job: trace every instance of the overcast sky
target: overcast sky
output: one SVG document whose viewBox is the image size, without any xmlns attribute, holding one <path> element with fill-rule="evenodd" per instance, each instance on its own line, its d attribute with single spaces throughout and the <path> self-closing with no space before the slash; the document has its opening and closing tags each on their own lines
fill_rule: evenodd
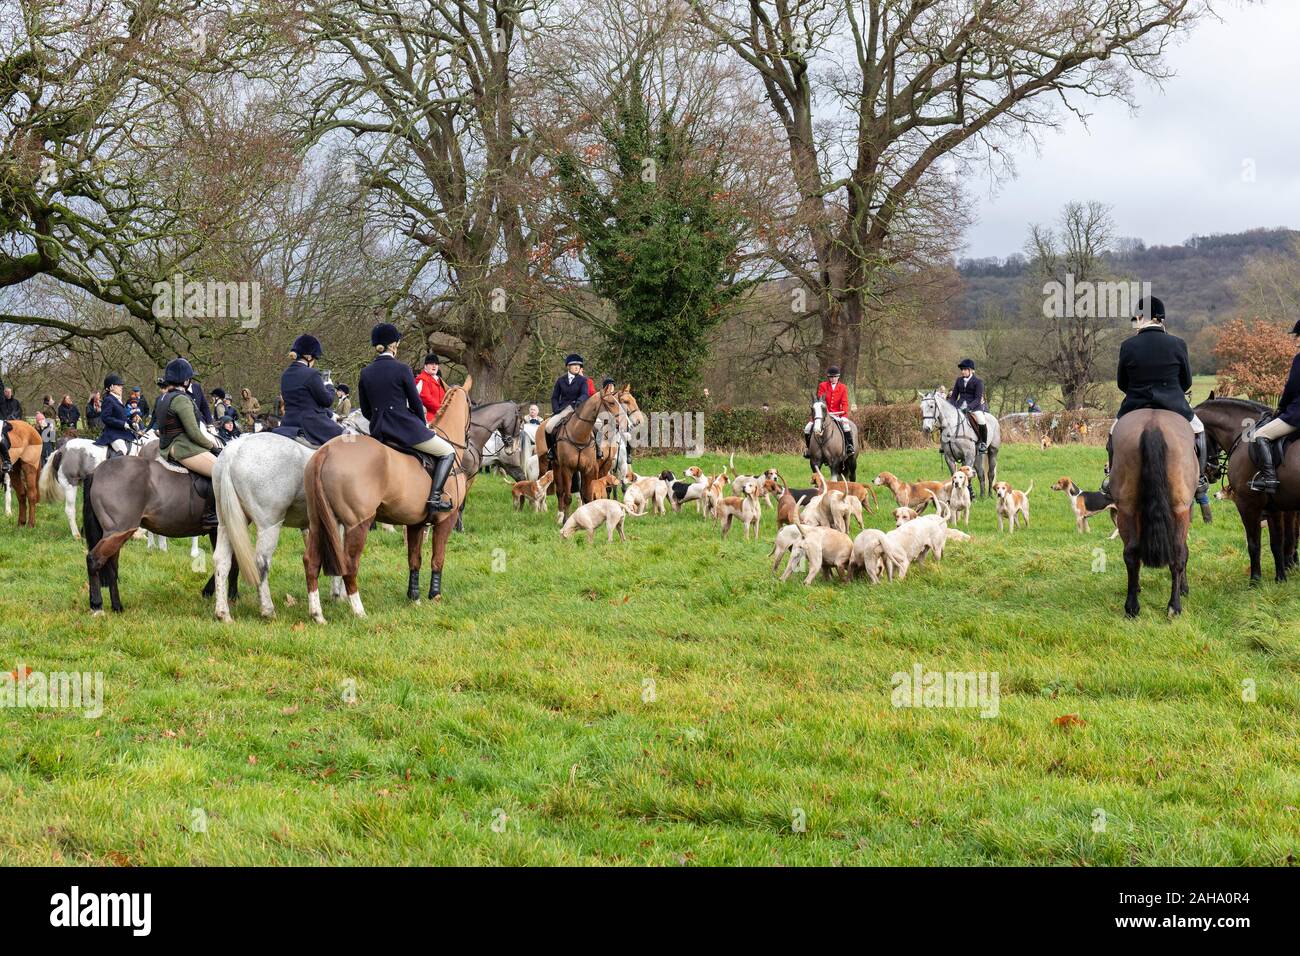
<svg viewBox="0 0 1300 956">
<path fill-rule="evenodd" d="M 1300 0 L 1269 0 L 1261 6 L 1224 5 L 1221 22 L 1207 19 L 1170 51 L 1167 62 L 1176 73 L 1161 89 L 1141 80 L 1135 91 L 1139 109 L 1135 116 L 1121 103 L 1089 101 L 1092 114 L 1087 127 L 1071 117 L 1059 132 L 1042 134 L 1040 152 L 1027 143 L 1016 156 L 1017 176 L 991 195 L 988 179 L 968 184 L 977 206 L 977 221 L 967 233 L 966 257 L 1003 256 L 1022 249 L 1029 223 L 1053 221 L 1065 201 L 1098 199 L 1111 205 L 1120 236 L 1138 236 L 1150 244 L 1174 244 L 1196 234 L 1239 231 L 1253 227 L 1300 227 L 1300 56 Z"/>
</svg>

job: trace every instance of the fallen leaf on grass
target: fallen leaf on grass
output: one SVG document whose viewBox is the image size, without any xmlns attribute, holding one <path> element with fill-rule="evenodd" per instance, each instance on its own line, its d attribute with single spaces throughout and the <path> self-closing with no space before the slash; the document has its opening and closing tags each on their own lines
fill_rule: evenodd
<svg viewBox="0 0 1300 956">
<path fill-rule="evenodd" d="M 24 683 L 32 672 L 31 668 L 24 665 L 22 668 L 22 672 L 21 677 L 18 669 L 11 671 L 10 675 L 16 683 Z"/>
<path fill-rule="evenodd" d="M 1087 722 L 1075 714 L 1067 714 L 1058 717 L 1053 720 L 1054 725 L 1065 730 L 1069 730 L 1074 728 L 1087 726 Z"/>
<path fill-rule="evenodd" d="M 296 714 L 299 709 L 298 705 L 287 706 L 281 709 L 281 714 L 285 716 L 290 716 Z"/>
<path fill-rule="evenodd" d="M 289 607 L 295 606 L 297 602 L 296 601 L 292 594 L 287 594 L 286 592 L 284 599 L 284 604 Z"/>
<path fill-rule="evenodd" d="M 255 755 L 250 754 L 248 757 L 248 765 L 256 765 L 258 761 Z"/>
</svg>

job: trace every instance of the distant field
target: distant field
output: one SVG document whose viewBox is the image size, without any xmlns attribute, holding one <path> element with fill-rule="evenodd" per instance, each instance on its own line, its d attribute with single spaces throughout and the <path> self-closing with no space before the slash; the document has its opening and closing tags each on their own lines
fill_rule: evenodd
<svg viewBox="0 0 1300 956">
<path fill-rule="evenodd" d="M 1141 618 L 1123 619 L 1124 568 L 1107 519 L 1080 536 L 1050 481 L 1065 473 L 1094 488 L 1104 459 L 1101 448 L 1004 448 L 1003 475 L 1020 489 L 1033 482 L 1031 530 L 999 536 L 990 503 L 976 503 L 971 542 L 893 585 L 777 583 L 767 568 L 774 518 L 765 515 L 761 541 L 719 540 L 717 526 L 691 512 L 629 519 L 628 543 L 559 542 L 552 515 L 512 514 L 502 479 L 482 477 L 469 498 L 468 533 L 452 538 L 442 607 L 406 603 L 404 550 L 397 535 L 372 534 L 361 574 L 368 619 L 328 604 L 329 626 L 315 627 L 306 615 L 298 534 L 287 534 L 271 575 L 280 618 L 267 624 L 245 598 L 231 627 L 216 624 L 182 544 L 163 556 L 131 543 L 122 559 L 124 615 L 89 618 L 82 551 L 50 506 L 33 534 L 0 528 L 0 614 L 7 669 L 103 671 L 104 716 L 91 720 L 63 711 L 0 709 L 0 862 L 22 865 L 516 863 L 610 864 L 1288 864 L 1300 851 L 1296 806 L 1300 783 L 1300 583 L 1249 590 L 1240 524 L 1229 509 L 1191 531 L 1190 597 L 1181 620 L 1166 620 L 1167 572 L 1146 572 Z M 892 675 L 913 670 L 998 672 L 999 714 L 986 720 L 973 709 L 898 709 L 891 705 Z M 936 476 L 938 456 L 926 450 L 867 455 L 862 471 Z M 803 474 L 801 458 L 748 458 L 743 468 L 777 463 L 792 478 Z M 680 459 L 638 462 L 645 471 L 688 464 Z M 1067 731 L 1054 721 L 1072 713 L 1085 723 Z"/>
</svg>

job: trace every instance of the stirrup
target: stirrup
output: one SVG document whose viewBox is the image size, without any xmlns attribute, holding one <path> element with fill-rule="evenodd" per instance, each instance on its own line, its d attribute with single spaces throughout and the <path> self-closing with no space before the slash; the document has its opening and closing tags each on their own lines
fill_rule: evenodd
<svg viewBox="0 0 1300 956">
<path fill-rule="evenodd" d="M 1271 493 L 1276 492 L 1280 487 L 1280 482 L 1275 473 L 1271 474 L 1266 474 L 1261 471 L 1256 473 L 1247 483 L 1250 490 L 1258 492 Z"/>
</svg>

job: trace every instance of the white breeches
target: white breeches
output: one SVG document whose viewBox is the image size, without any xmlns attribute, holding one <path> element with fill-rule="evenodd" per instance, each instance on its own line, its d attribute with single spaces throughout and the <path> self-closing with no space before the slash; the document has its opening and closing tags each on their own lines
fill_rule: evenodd
<svg viewBox="0 0 1300 956">
<path fill-rule="evenodd" d="M 1249 440 L 1253 441 L 1257 438 L 1262 438 L 1270 440 L 1276 440 L 1297 431 L 1297 427 L 1290 425 L 1280 418 L 1275 418 L 1262 426 L 1253 429 Z"/>
<path fill-rule="evenodd" d="M 571 406 L 548 418 L 545 423 L 545 433 L 549 435 L 554 433 L 555 428 L 567 418 L 575 409 Z"/>
<path fill-rule="evenodd" d="M 454 447 L 447 441 L 434 433 L 428 439 L 412 446 L 415 449 L 437 457 L 444 457 L 454 453 Z"/>
<path fill-rule="evenodd" d="M 1204 432 L 1204 424 L 1194 413 L 1190 423 L 1194 435 L 1198 435 Z M 1114 429 L 1120 420 L 1117 418 L 1112 424 L 1109 433 L 1113 434 Z"/>
<path fill-rule="evenodd" d="M 828 416 L 836 419 L 850 434 L 856 437 L 856 431 L 855 426 L 851 419 L 846 417 L 832 416 Z M 810 435 L 814 422 L 809 422 L 805 425 L 804 434 Z"/>
<path fill-rule="evenodd" d="M 126 441 L 118 439 L 111 442 L 110 447 L 116 452 L 122 455 L 127 455 L 129 452 L 129 446 Z"/>
</svg>

